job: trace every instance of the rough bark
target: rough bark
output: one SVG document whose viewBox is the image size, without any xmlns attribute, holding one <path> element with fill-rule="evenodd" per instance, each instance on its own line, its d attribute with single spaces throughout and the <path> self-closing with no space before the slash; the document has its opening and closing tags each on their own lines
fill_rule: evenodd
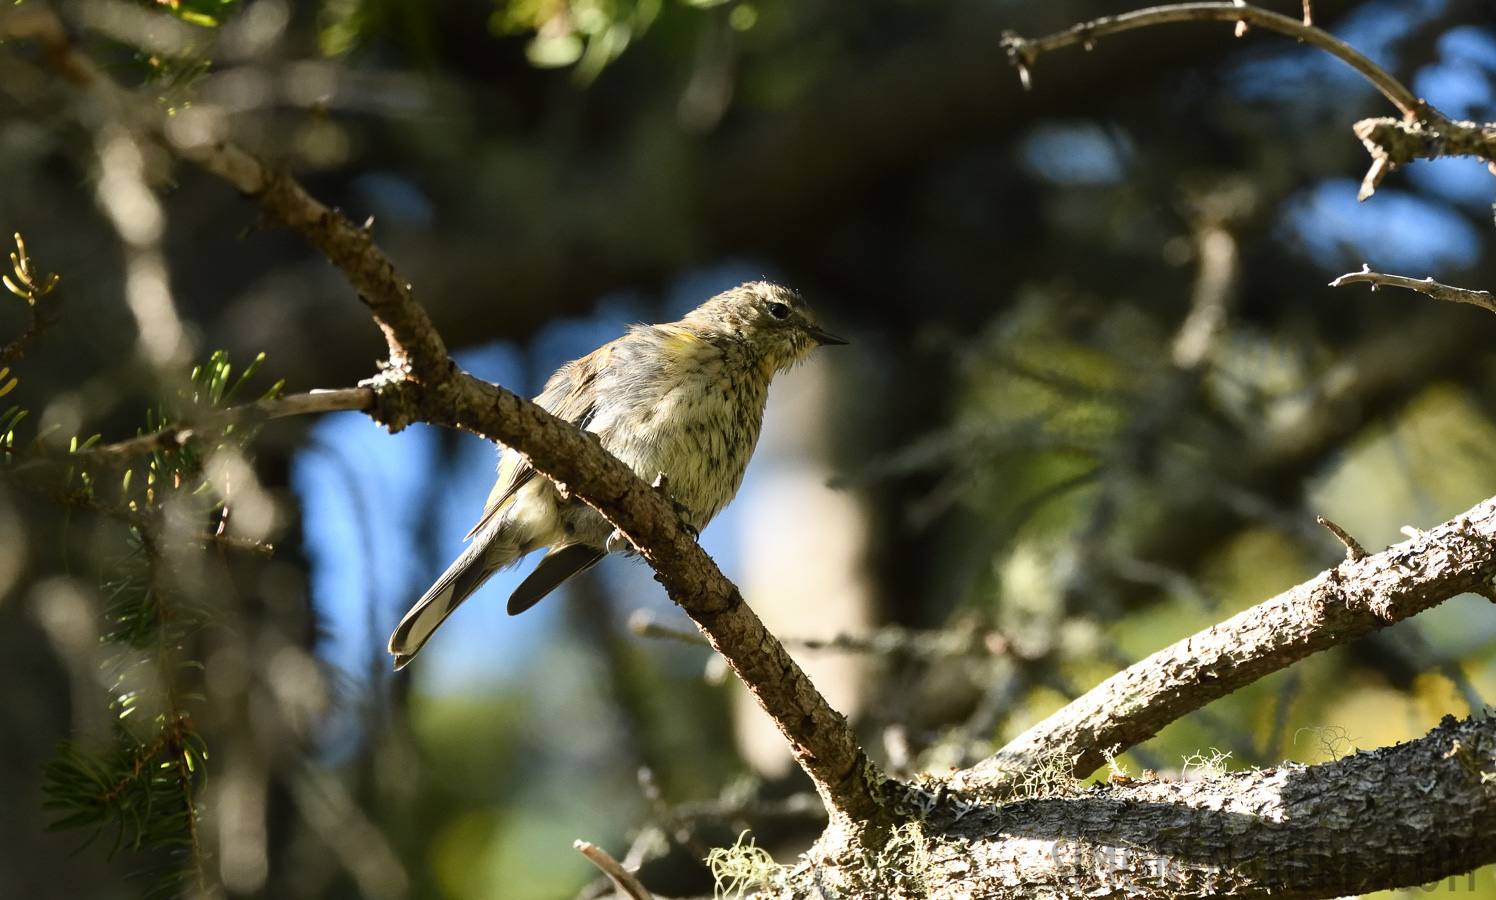
<svg viewBox="0 0 1496 900">
<path fill-rule="evenodd" d="M 1433 882 L 1496 862 L 1496 719 L 1446 720 L 1422 739 L 1313 766 L 1293 765 L 1182 782 L 1143 778 L 1128 784 L 1063 789 L 1006 805 L 974 806 L 947 800 L 916 826 L 901 830 L 874 868 L 800 869 L 783 887 L 782 896 L 918 896 L 1002 898 L 1065 897 L 1112 898 L 1182 898 L 1216 896 L 1295 898 L 1333 897 Z"/>
</svg>

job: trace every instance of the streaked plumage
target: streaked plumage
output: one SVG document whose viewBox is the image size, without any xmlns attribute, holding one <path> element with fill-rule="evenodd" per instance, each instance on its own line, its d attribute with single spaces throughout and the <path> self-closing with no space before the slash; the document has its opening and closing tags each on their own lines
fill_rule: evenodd
<svg viewBox="0 0 1496 900">
<path fill-rule="evenodd" d="M 769 385 L 774 375 L 804 358 L 818 344 L 845 343 L 821 330 L 813 313 L 795 291 L 763 282 L 752 282 L 717 295 L 674 324 L 633 326 L 625 336 L 559 368 L 534 402 L 556 415 L 598 435 L 603 446 L 648 482 L 663 472 L 686 523 L 699 531 L 735 496 L 757 441 Z M 397 669 L 408 663 L 451 612 L 494 573 L 538 549 L 549 548 L 546 557 L 509 598 L 508 611 L 512 616 L 529 608 L 566 580 L 593 565 L 604 556 L 612 527 L 595 511 L 576 498 L 563 500 L 552 482 L 536 473 L 517 453 L 505 449 L 500 458 L 498 477 L 483 515 L 468 536 L 472 543 L 411 609 L 393 633 L 389 646 Z"/>
</svg>

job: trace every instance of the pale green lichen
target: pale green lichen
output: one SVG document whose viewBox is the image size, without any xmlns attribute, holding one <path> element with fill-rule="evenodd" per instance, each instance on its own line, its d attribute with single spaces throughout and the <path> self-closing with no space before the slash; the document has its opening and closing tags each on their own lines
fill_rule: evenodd
<svg viewBox="0 0 1496 900">
<path fill-rule="evenodd" d="M 1069 794 L 1078 789 L 1081 783 L 1072 775 L 1077 757 L 1060 754 L 1043 757 L 1038 765 L 1026 770 L 1011 781 L 1008 802 L 1015 802 Z"/>
<path fill-rule="evenodd" d="M 888 839 L 869 862 L 878 886 L 890 894 L 896 892 L 908 896 L 925 897 L 930 895 L 930 869 L 933 861 L 932 846 L 947 843 L 926 834 L 923 821 L 913 820 L 898 826 L 889 833 Z"/>
<path fill-rule="evenodd" d="M 767 851 L 756 845 L 745 830 L 731 848 L 713 848 L 705 859 L 715 881 L 714 896 L 718 900 L 740 900 L 750 891 L 776 888 L 783 879 L 784 870 Z"/>
<path fill-rule="evenodd" d="M 1187 775 L 1192 768 L 1202 777 L 1211 778 L 1230 773 L 1227 763 L 1232 757 L 1231 752 L 1224 752 L 1212 747 L 1208 752 L 1202 753 L 1198 752 L 1183 759 L 1181 773 Z"/>
<path fill-rule="evenodd" d="M 1109 772 L 1109 777 L 1116 779 L 1125 779 L 1129 777 L 1126 767 L 1117 760 L 1119 745 L 1114 745 L 1101 751 L 1107 764 Z"/>
<path fill-rule="evenodd" d="M 1306 726 L 1295 733 L 1295 744 L 1300 736 L 1307 732 L 1317 740 L 1324 755 L 1330 761 L 1338 760 L 1354 749 L 1354 744 L 1345 728 L 1340 726 L 1331 725 L 1327 726 Z"/>
</svg>

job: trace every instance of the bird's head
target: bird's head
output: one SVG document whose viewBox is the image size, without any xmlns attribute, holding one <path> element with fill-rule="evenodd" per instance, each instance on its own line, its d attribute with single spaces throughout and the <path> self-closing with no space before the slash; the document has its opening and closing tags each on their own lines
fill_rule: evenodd
<svg viewBox="0 0 1496 900">
<path fill-rule="evenodd" d="M 816 346 L 848 343 L 821 328 L 818 319 L 803 298 L 794 290 L 766 282 L 748 282 L 714 297 L 687 315 L 682 324 L 691 329 L 742 342 L 763 365 L 769 375 L 802 361 Z"/>
</svg>

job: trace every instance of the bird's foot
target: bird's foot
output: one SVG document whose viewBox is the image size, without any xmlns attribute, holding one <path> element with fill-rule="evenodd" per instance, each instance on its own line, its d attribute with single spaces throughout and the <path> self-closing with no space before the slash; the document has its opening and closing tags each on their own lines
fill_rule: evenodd
<svg viewBox="0 0 1496 900">
<path fill-rule="evenodd" d="M 619 553 L 625 556 L 637 556 L 637 551 L 633 544 L 620 529 L 615 528 L 606 540 L 604 549 L 609 553 Z"/>
</svg>

